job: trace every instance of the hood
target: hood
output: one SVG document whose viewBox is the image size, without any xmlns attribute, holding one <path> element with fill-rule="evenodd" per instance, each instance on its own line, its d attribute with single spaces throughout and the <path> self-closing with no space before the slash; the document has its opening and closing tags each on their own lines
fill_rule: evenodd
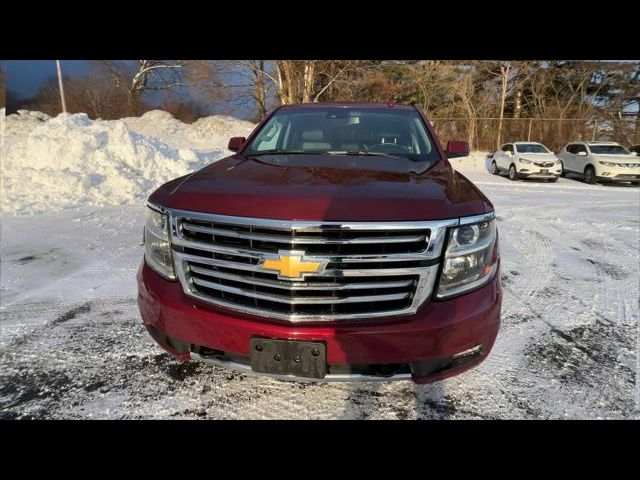
<svg viewBox="0 0 640 480">
<path fill-rule="evenodd" d="M 192 174 L 172 181 L 162 186 L 150 196 L 149 201 L 171 208 L 226 215 L 291 220 L 357 221 L 389 221 L 432 220 L 481 214 L 494 208 L 490 203 L 468 179 L 453 170 L 447 161 L 439 161 L 431 166 L 406 159 L 368 156 L 303 155 L 275 155 L 252 157 L 234 155 L 218 161 Z"/>
</svg>

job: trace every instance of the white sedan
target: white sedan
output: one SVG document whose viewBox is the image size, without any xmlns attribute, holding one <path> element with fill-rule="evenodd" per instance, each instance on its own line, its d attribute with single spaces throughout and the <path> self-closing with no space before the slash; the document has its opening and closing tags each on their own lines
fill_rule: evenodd
<svg viewBox="0 0 640 480">
<path fill-rule="evenodd" d="M 491 171 L 494 175 L 498 175 L 503 172 L 507 172 L 510 179 L 515 180 L 522 178 L 531 178 L 546 179 L 553 182 L 557 180 L 561 173 L 561 168 L 560 163 L 555 155 L 546 147 L 540 143 L 532 142 L 515 142 L 504 144 L 493 156 L 491 167 Z"/>
<path fill-rule="evenodd" d="M 586 142 L 576 141 L 565 145 L 558 155 L 562 164 L 563 175 L 569 172 L 581 174 L 586 182 L 592 184 L 602 180 L 620 182 L 630 182 L 636 185 L 640 184 L 640 159 L 635 152 L 631 152 L 615 142 Z"/>
</svg>

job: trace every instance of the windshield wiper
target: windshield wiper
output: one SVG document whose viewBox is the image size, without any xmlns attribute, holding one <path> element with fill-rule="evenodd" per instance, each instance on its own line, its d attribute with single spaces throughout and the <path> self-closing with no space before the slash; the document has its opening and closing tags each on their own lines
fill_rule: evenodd
<svg viewBox="0 0 640 480">
<path fill-rule="evenodd" d="M 249 153 L 245 153 L 245 155 L 249 156 L 272 155 L 295 154 L 323 154 L 326 152 L 320 151 L 296 150 L 272 149 L 271 150 L 267 150 Z"/>
<path fill-rule="evenodd" d="M 386 153 L 369 151 L 359 150 L 348 151 L 346 150 L 342 151 L 336 150 L 326 151 L 326 154 L 333 155 L 342 155 L 365 156 L 376 156 L 393 157 L 397 157 L 397 155 L 391 155 Z"/>
<path fill-rule="evenodd" d="M 249 153 L 244 154 L 248 156 L 273 155 L 298 154 L 319 155 L 341 155 L 364 156 L 378 156 L 394 158 L 398 158 L 398 155 L 391 155 L 386 153 L 361 150 L 329 150 L 325 151 L 311 150 L 296 150 L 272 149 L 271 150 L 267 150 Z"/>
</svg>

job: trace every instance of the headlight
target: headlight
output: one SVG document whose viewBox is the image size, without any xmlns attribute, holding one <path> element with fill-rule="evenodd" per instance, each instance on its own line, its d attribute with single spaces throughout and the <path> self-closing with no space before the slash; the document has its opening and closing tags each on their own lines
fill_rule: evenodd
<svg viewBox="0 0 640 480">
<path fill-rule="evenodd" d="M 144 231 L 145 259 L 146 263 L 155 271 L 165 278 L 172 280 L 176 279 L 173 263 L 169 238 L 169 223 L 168 216 L 150 207 L 149 209 Z"/>
<path fill-rule="evenodd" d="M 531 164 L 532 162 L 532 161 L 520 158 L 519 157 L 519 162 L 526 164 Z"/>
<path fill-rule="evenodd" d="M 477 289 L 490 281 L 497 268 L 497 258 L 494 258 L 494 249 L 497 236 L 495 218 L 470 224 L 461 225 L 451 230 L 445 256 L 436 296 L 440 299 Z"/>
<path fill-rule="evenodd" d="M 617 164 L 612 162 L 598 161 L 601 165 L 610 166 L 617 166 Z"/>
</svg>

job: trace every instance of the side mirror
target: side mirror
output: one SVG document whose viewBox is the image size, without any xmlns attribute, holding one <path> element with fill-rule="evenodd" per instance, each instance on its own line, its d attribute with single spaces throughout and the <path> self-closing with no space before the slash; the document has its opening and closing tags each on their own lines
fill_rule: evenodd
<svg viewBox="0 0 640 480">
<path fill-rule="evenodd" d="M 514 152 L 510 151 L 512 150 L 508 150 L 505 152 L 508 156 L 512 157 L 510 156 L 514 156 Z"/>
<path fill-rule="evenodd" d="M 445 153 L 448 158 L 454 158 L 468 156 L 469 154 L 469 143 L 462 141 L 448 141 L 447 146 Z"/>
<path fill-rule="evenodd" d="M 577 154 L 581 156 L 587 156 L 587 152 L 585 151 L 579 151 Z"/>
<path fill-rule="evenodd" d="M 228 149 L 234 152 L 236 152 L 240 150 L 244 144 L 247 138 L 243 137 L 231 137 L 228 144 Z"/>
</svg>

